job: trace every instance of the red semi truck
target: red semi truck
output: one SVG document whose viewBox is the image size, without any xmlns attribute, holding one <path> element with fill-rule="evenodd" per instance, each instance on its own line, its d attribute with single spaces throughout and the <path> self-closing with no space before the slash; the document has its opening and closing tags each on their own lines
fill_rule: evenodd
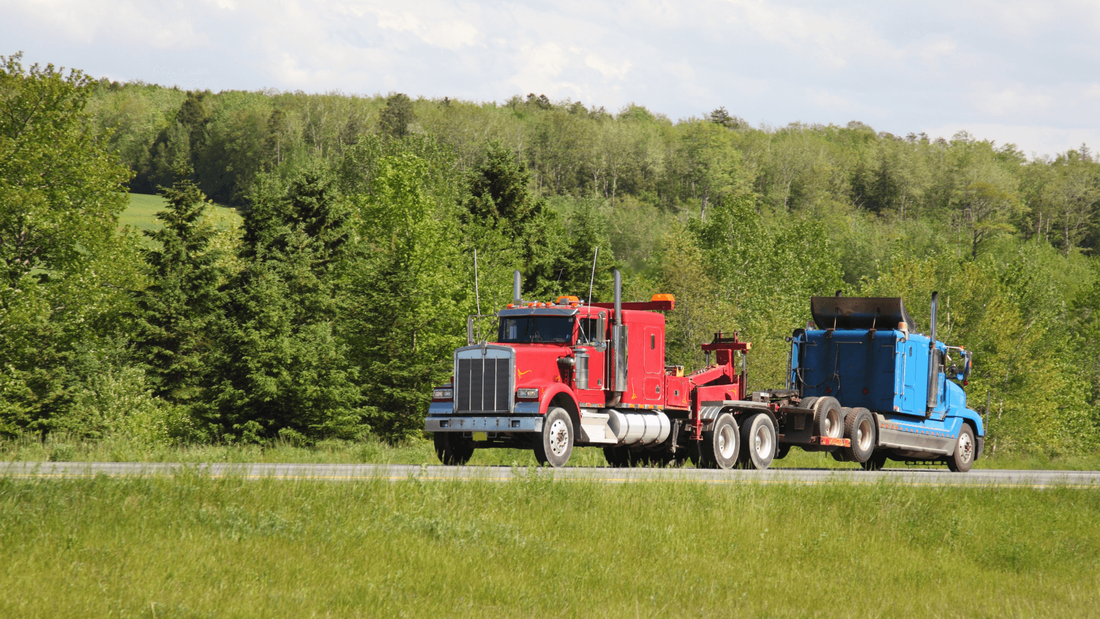
<svg viewBox="0 0 1100 619">
<path fill-rule="evenodd" d="M 516 271 L 512 303 L 495 315 L 499 321 L 497 342 L 473 342 L 473 316 L 468 324 L 468 345 L 455 351 L 452 383 L 435 388 L 424 429 L 433 434 L 436 452 L 443 464 L 466 464 L 476 448 L 532 448 L 539 463 L 564 467 L 575 446 L 601 446 L 611 466 L 692 461 L 698 466 L 727 469 L 740 465 L 764 470 L 795 443 L 809 450 L 850 450 L 851 440 L 843 436 L 843 422 L 837 423 L 841 408 L 835 397 L 814 398 L 812 407 L 802 407 L 797 389 L 746 393 L 744 356 L 752 344 L 720 333 L 702 347 L 708 358 L 707 367 L 686 375 L 682 367 L 665 365 L 665 312 L 675 309 L 672 295 L 656 295 L 648 302 L 622 302 L 620 272 L 614 271 L 614 303 L 582 303 L 575 297 L 561 297 L 555 302 L 526 302 L 521 299 L 520 276 Z"/>
</svg>

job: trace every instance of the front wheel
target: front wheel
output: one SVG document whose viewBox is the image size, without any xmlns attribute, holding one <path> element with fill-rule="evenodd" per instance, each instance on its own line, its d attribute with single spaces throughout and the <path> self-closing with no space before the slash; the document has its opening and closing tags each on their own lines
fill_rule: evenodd
<svg viewBox="0 0 1100 619">
<path fill-rule="evenodd" d="M 716 419 L 712 431 L 703 433 L 703 440 L 700 446 L 700 463 L 703 468 L 716 468 L 726 470 L 731 469 L 738 461 L 740 439 L 736 422 L 730 413 L 723 413 Z"/>
<path fill-rule="evenodd" d="M 462 437 L 461 433 L 449 432 L 438 432 L 433 434 L 433 442 L 437 456 L 444 465 L 465 465 L 472 457 L 474 450 L 473 442 Z"/>
<path fill-rule="evenodd" d="M 544 419 L 542 432 L 534 447 L 535 456 L 540 465 L 548 465 L 555 468 L 563 467 L 570 458 L 574 442 L 574 431 L 572 422 L 567 412 L 562 407 L 555 407 L 549 411 Z"/>
<path fill-rule="evenodd" d="M 759 470 L 768 469 L 774 457 L 777 444 L 775 426 L 771 418 L 767 414 L 757 413 L 744 422 L 741 429 L 741 459 L 744 465 Z"/>
<path fill-rule="evenodd" d="M 973 432 L 971 428 L 968 424 L 964 423 L 961 428 L 955 451 L 953 455 L 948 457 L 947 462 L 949 469 L 954 472 L 967 472 L 971 469 L 974 460 L 975 444 Z"/>
</svg>

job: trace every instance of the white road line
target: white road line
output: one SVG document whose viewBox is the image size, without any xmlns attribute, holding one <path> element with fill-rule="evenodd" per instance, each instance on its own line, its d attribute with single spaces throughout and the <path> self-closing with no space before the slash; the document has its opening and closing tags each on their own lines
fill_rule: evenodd
<svg viewBox="0 0 1100 619">
<path fill-rule="evenodd" d="M 0 477 L 28 479 L 49 479 L 91 477 L 99 475 L 114 477 L 171 476 L 192 473 L 218 478 L 229 477 L 252 480 L 351 481 L 381 480 L 462 481 L 500 482 L 533 478 L 560 481 L 586 481 L 610 483 L 653 482 L 784 484 L 805 484 L 845 483 L 864 485 L 883 483 L 909 485 L 1048 488 L 1059 487 L 1100 489 L 1100 471 L 973 470 L 964 474 L 932 469 L 906 469 L 871 472 L 849 469 L 772 469 L 764 471 L 740 470 L 724 471 L 700 469 L 612 468 L 592 468 L 570 467 L 560 469 L 490 466 L 466 466 L 458 467 L 372 464 L 234 464 L 30 462 L 2 462 L 0 466 Z"/>
</svg>

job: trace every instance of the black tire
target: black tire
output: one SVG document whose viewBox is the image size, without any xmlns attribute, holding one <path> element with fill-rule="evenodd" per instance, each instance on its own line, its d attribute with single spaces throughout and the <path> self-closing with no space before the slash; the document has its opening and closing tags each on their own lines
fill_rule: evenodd
<svg viewBox="0 0 1100 619">
<path fill-rule="evenodd" d="M 774 458 L 776 460 L 780 460 L 786 457 L 790 451 L 792 445 L 788 443 L 782 443 L 778 445 Z"/>
<path fill-rule="evenodd" d="M 885 453 L 881 451 L 874 451 L 867 461 L 860 463 L 861 468 L 866 471 L 879 471 L 884 467 L 887 460 L 887 457 Z"/>
<path fill-rule="evenodd" d="M 725 470 L 733 468 L 738 462 L 740 439 L 736 422 L 731 414 L 722 412 L 716 420 L 711 431 L 704 432 L 700 446 L 699 465 L 703 468 L 715 468 Z"/>
<path fill-rule="evenodd" d="M 682 447 L 677 449 L 676 453 L 672 455 L 672 460 L 669 466 L 676 468 L 681 468 L 686 464 L 689 459 L 688 449 Z"/>
<path fill-rule="evenodd" d="M 563 467 L 568 461 L 571 455 L 574 443 L 574 430 L 572 422 L 567 412 L 562 407 L 554 407 L 548 411 L 544 419 L 542 432 L 536 441 L 534 447 L 535 456 L 540 465 L 548 465 L 555 468 Z"/>
<path fill-rule="evenodd" d="M 650 452 L 642 450 L 629 450 L 630 467 L 649 467 L 655 462 Z"/>
<path fill-rule="evenodd" d="M 814 424 L 815 432 L 822 437 L 837 438 L 843 438 L 844 420 L 842 408 L 836 398 L 825 396 L 817 399 L 814 403 Z"/>
<path fill-rule="evenodd" d="M 438 432 L 433 434 L 433 441 L 437 457 L 444 465 L 455 466 L 465 465 L 471 458 L 475 449 L 472 441 L 463 438 L 460 432 Z"/>
<path fill-rule="evenodd" d="M 954 472 L 968 472 L 971 468 L 973 464 L 976 444 L 973 431 L 968 423 L 963 423 L 956 446 L 955 452 L 947 458 L 947 463 L 950 470 Z"/>
<path fill-rule="evenodd" d="M 742 463 L 748 468 L 763 470 L 767 469 L 773 461 L 777 445 L 777 437 L 774 423 L 768 414 L 758 413 L 745 420 L 741 428 L 741 443 L 740 447 Z"/>
<path fill-rule="evenodd" d="M 609 465 L 613 468 L 625 468 L 631 466 L 629 451 L 626 447 L 620 446 L 608 446 L 603 449 L 605 457 Z"/>
<path fill-rule="evenodd" d="M 850 439 L 850 447 L 841 449 L 847 461 L 863 463 L 871 457 L 877 444 L 877 426 L 874 417 L 868 409 L 860 407 L 851 409 L 845 419 L 845 437 Z"/>
</svg>

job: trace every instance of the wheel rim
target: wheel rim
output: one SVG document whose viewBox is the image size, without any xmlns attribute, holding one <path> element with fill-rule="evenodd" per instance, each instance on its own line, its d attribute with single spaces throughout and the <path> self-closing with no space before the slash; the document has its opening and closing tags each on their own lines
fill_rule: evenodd
<svg viewBox="0 0 1100 619">
<path fill-rule="evenodd" d="M 763 425 L 757 429 L 754 436 L 754 448 L 757 454 L 760 458 L 764 458 L 771 453 L 772 445 L 772 438 L 766 427 Z"/>
<path fill-rule="evenodd" d="M 871 448 L 872 430 L 870 421 L 863 418 L 857 428 L 857 432 L 856 441 L 861 451 L 866 451 Z"/>
<path fill-rule="evenodd" d="M 569 431 L 565 422 L 561 419 L 555 419 L 551 425 L 549 439 L 549 446 L 552 453 L 556 456 L 563 456 L 568 449 L 569 437 Z"/>
<path fill-rule="evenodd" d="M 732 426 L 726 423 L 720 430 L 717 437 L 718 445 L 718 451 L 722 458 L 727 460 L 733 457 L 736 446 L 735 438 L 733 435 Z"/>
<path fill-rule="evenodd" d="M 826 416 L 825 423 L 825 432 L 828 437 L 836 438 L 836 429 L 839 428 L 839 421 L 837 413 L 831 412 Z"/>
<path fill-rule="evenodd" d="M 971 438 L 967 433 L 964 432 L 960 434 L 958 449 L 961 461 L 964 462 L 969 462 L 973 453 L 973 444 Z"/>
</svg>

